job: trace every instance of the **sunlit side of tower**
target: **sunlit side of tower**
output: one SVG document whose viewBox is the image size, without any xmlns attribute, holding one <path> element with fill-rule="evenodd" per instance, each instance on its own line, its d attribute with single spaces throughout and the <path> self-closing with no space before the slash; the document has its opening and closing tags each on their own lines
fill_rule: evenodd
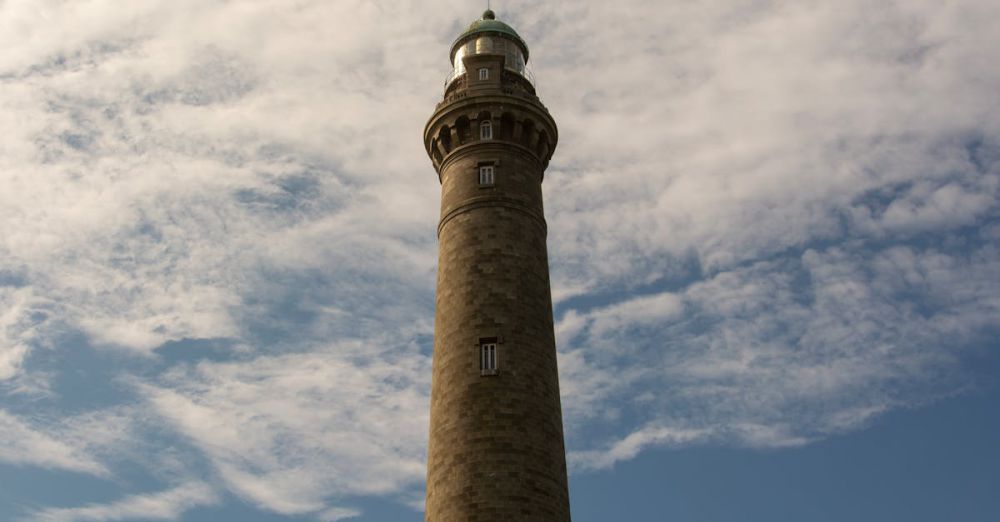
<svg viewBox="0 0 1000 522">
<path fill-rule="evenodd" d="M 444 96 L 424 129 L 424 144 L 441 181 L 441 218 L 438 226 L 439 256 L 426 507 L 427 522 L 474 521 L 570 521 L 566 470 L 541 185 L 543 174 L 557 142 L 556 124 L 536 95 L 527 67 L 528 47 L 512 28 L 488 11 L 455 40 L 450 53 L 454 68 L 445 85 Z"/>
</svg>

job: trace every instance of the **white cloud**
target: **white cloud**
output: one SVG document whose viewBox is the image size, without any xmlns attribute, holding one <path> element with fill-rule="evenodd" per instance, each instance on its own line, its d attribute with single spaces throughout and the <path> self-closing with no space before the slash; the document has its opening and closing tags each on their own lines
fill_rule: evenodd
<svg viewBox="0 0 1000 522">
<path fill-rule="evenodd" d="M 447 64 L 437 53 L 413 54 L 434 36 L 414 33 L 409 40 L 386 40 L 421 17 L 385 19 L 385 8 L 368 2 L 282 6 L 280 18 L 267 3 L 150 2 L 124 9 L 111 3 L 90 2 L 80 10 L 4 3 L 2 20 L 13 30 L 0 69 L 0 219 L 8 233 L 0 235 L 0 269 L 15 269 L 16 285 L 0 287 L 5 313 L 0 321 L 0 379 L 40 378 L 39 351 L 55 333 L 82 333 L 91 345 L 154 358 L 169 341 L 227 338 L 252 351 L 298 355 L 254 356 L 247 361 L 202 366 L 191 380 L 176 372 L 139 388 L 141 397 L 211 465 L 216 483 L 262 508 L 281 513 L 311 513 L 326 520 L 345 519 L 358 511 L 338 506 L 349 495 L 393 495 L 410 504 L 423 476 L 429 361 L 410 341 L 430 332 L 433 314 L 435 176 L 420 148 L 419 131 L 445 70 L 414 67 L 423 58 Z M 203 465 L 173 447 L 162 448 L 151 430 L 136 430 L 112 464 L 162 455 L 149 472 L 162 479 L 188 475 Z M 383 351 L 348 360 L 349 336 L 407 349 L 410 362 Z M 89 506 L 82 511 L 47 511 L 52 516 L 104 516 L 104 507 Z M 50 441 L 66 445 L 67 456 L 84 462 L 62 432 Z M 405 67 L 412 68 L 407 83 L 382 81 Z M 39 302 L 56 325 L 39 324 Z M 112 508 L 126 514 L 134 498 Z M 434 86 L 420 94 L 410 81 Z M 283 339 L 260 341 L 261 330 Z M 26 464 L 53 466 L 38 457 Z"/>
<path fill-rule="evenodd" d="M 31 320 L 33 311 L 28 303 L 30 298 L 30 292 L 22 290 L 9 290 L 5 288 L 0 288 L 0 342 L 0 380 L 10 379 L 17 374 L 28 351 L 27 342 L 34 337 L 34 326 Z"/>
<path fill-rule="evenodd" d="M 73 508 L 49 508 L 35 512 L 25 519 L 40 522 L 73 522 L 94 521 L 98 522 L 126 520 L 177 520 L 187 511 L 195 507 L 218 504 L 219 500 L 217 495 L 209 485 L 198 482 L 190 482 L 161 492 L 134 495 L 106 504 L 91 504 L 86 506 Z"/>
<path fill-rule="evenodd" d="M 557 286 L 584 289 L 674 276 L 678 266 L 692 256 L 707 270 L 722 269 L 814 241 L 902 231 L 937 233 L 972 224 L 997 202 L 997 171 L 980 173 L 966 145 L 978 141 L 995 150 L 998 131 L 991 91 L 1000 79 L 984 62 L 983 46 L 997 41 L 996 22 L 979 18 L 993 11 L 987 2 L 952 3 L 888 2 L 873 9 L 869 2 L 801 2 L 791 5 L 768 2 L 705 2 L 671 5 L 581 5 L 571 17 L 557 15 L 561 5 L 525 10 L 534 19 L 560 20 L 540 35 L 538 60 L 553 60 L 536 66 L 560 87 L 542 93 L 562 126 L 561 142 L 546 182 Z M 901 199 L 889 213 L 871 198 L 877 194 Z"/>
<path fill-rule="evenodd" d="M 16 465 L 28 465 L 100 476 L 109 476 L 109 471 L 86 446 L 86 441 L 75 440 L 71 441 L 63 439 L 71 430 L 61 429 L 57 426 L 49 429 L 0 409 L 0 439 L 6 441 L 0 447 L 0 461 Z"/>
<path fill-rule="evenodd" d="M 83 6 L 4 4 L 10 42 L 0 67 L 3 141 L 0 216 L 9 232 L 0 241 L 5 266 L 21 267 L 22 292 L 59 304 L 57 315 L 63 326 L 85 332 L 94 343 L 147 354 L 167 342 L 190 338 L 240 338 L 247 297 L 268 281 L 266 270 L 338 270 L 330 251 L 349 262 L 370 251 L 365 270 L 380 277 L 414 272 L 424 285 L 433 278 L 433 231 L 435 183 L 418 144 L 420 120 L 433 102 L 432 90 L 417 96 L 403 83 L 389 84 L 399 97 L 399 106 L 388 106 L 364 88 L 416 57 L 384 52 L 382 36 L 398 32 L 382 24 L 383 8 L 369 3 L 302 4 L 277 19 L 267 4 L 237 5 L 198 2 L 149 2 L 126 9 L 95 0 Z M 17 373 L 33 346 L 30 335 L 12 332 L 4 343 L 3 377 Z M 400 148 L 408 154 L 391 158 L 371 151 Z M 354 29 L 364 20 L 381 22 L 374 31 Z M 341 27 L 313 24 L 318 19 L 340 20 Z M 258 30 L 289 29 L 261 39 Z M 439 76 L 433 68 L 417 68 L 428 79 Z M 330 73 L 352 69 L 351 79 Z M 427 172 L 407 176 L 417 164 Z M 314 247 L 332 240 L 329 250 Z M 415 273 L 408 260 L 422 265 Z"/>
<path fill-rule="evenodd" d="M 361 512 L 353 509 L 333 508 L 323 512 L 319 515 L 318 519 L 324 522 L 336 522 L 340 520 L 345 520 L 356 517 L 361 515 Z"/>
<path fill-rule="evenodd" d="M 961 358 L 965 346 L 987 342 L 1000 316 L 1000 251 L 989 245 L 959 254 L 899 246 L 858 252 L 837 248 L 804 251 L 799 259 L 755 263 L 691 285 L 681 292 L 661 294 L 682 302 L 686 313 L 651 324 L 641 313 L 630 323 L 621 323 L 620 308 L 632 306 L 630 302 L 595 309 L 570 319 L 575 326 L 570 342 L 580 347 L 563 355 L 570 383 L 563 391 L 570 412 L 621 409 L 626 413 L 595 421 L 637 424 L 628 436 L 603 448 L 575 437 L 574 461 L 583 469 L 607 467 L 651 445 L 675 446 L 707 441 L 756 447 L 784 447 L 801 445 L 823 437 L 863 427 L 876 416 L 896 407 L 913 406 L 966 389 Z M 643 371 L 619 372 L 626 360 L 643 361 Z M 651 425 L 668 434 L 690 434 L 682 436 L 647 437 Z M 616 329 L 598 328 L 608 315 L 620 327 Z M 653 298 L 641 297 L 631 300 L 643 304 Z M 651 391 L 643 397 L 636 390 Z"/>
<path fill-rule="evenodd" d="M 711 436 L 711 432 L 706 430 L 681 430 L 672 428 L 647 426 L 630 434 L 622 439 L 616 441 L 607 448 L 600 450 L 572 451 L 568 454 L 569 465 L 574 468 L 586 470 L 603 469 L 611 467 L 618 461 L 629 460 L 635 457 L 644 449 L 651 446 L 675 445 L 683 445 L 706 440 Z"/>
<path fill-rule="evenodd" d="M 172 372 L 163 384 L 146 384 L 139 386 L 156 413 L 203 452 L 229 490 L 262 507 L 282 514 L 334 513 L 326 502 L 360 495 L 397 495 L 420 484 L 425 474 L 424 467 L 430 368 L 429 359 L 416 351 L 416 346 L 346 342 L 305 353 L 257 358 L 246 362 L 204 363 Z"/>
</svg>

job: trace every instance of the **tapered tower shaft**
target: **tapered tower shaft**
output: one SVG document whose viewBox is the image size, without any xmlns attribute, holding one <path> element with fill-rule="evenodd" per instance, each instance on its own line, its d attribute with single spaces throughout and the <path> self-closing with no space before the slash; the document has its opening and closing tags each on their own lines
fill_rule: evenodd
<svg viewBox="0 0 1000 522">
<path fill-rule="evenodd" d="M 431 411 L 426 512 L 428 522 L 477 521 L 570 521 L 565 459 L 541 186 L 543 174 L 557 142 L 557 125 L 537 97 L 525 66 L 529 50 L 516 32 L 488 11 L 454 42 L 451 53 L 454 69 L 446 84 L 444 98 L 426 125 L 424 143 L 438 174 L 442 189 Z"/>
</svg>

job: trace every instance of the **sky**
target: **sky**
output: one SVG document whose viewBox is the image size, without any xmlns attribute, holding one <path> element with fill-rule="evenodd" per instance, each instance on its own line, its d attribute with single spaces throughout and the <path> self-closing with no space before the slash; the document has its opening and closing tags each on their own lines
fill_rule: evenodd
<svg viewBox="0 0 1000 522">
<path fill-rule="evenodd" d="M 1000 78 L 1000 5 L 994 0 L 738 0 L 546 2 L 495 1 L 492 8 L 527 41 L 539 94 L 559 125 L 560 139 L 543 184 L 573 515 L 583 521 L 1000 520 L 1000 471 Z M 0 0 L 0 356 L 0 519 L 15 521 L 400 521 L 421 519 L 431 377 L 439 184 L 421 143 L 424 124 L 442 95 L 451 41 L 484 10 L 483 2 L 324 0 Z"/>
</svg>

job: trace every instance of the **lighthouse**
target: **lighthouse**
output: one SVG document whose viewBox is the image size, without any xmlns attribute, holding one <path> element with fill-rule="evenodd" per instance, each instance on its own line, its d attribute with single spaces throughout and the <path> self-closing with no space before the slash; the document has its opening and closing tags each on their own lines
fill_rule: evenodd
<svg viewBox="0 0 1000 522">
<path fill-rule="evenodd" d="M 424 130 L 424 143 L 441 185 L 441 211 L 437 231 L 439 247 L 425 520 L 429 522 L 476 521 L 570 521 L 569 501 L 546 242 L 547 232 L 541 188 L 545 170 L 559 138 L 555 121 L 539 99 L 528 67 L 529 47 L 514 29 L 488 10 L 453 41 L 450 51 L 452 69 L 446 80 L 442 101 L 438 103 Z"/>
</svg>

